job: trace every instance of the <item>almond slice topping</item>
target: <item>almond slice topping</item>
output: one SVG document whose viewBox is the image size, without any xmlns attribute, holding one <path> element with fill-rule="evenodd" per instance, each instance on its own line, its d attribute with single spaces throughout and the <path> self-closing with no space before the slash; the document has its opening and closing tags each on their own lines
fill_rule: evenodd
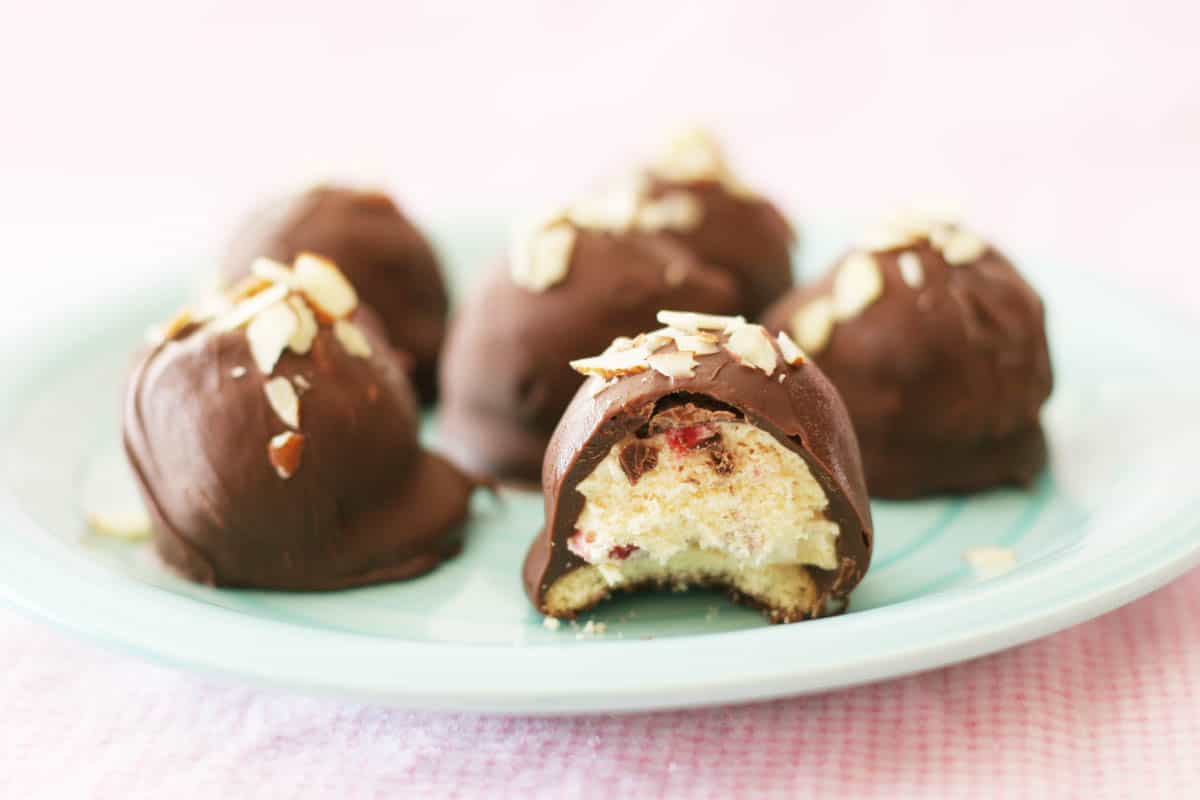
<svg viewBox="0 0 1200 800">
<path fill-rule="evenodd" d="M 246 330 L 246 335 L 254 361 L 263 375 L 270 375 L 283 351 L 296 333 L 300 323 L 296 315 L 286 302 L 278 302 L 258 313 L 251 321 Z"/>
<path fill-rule="evenodd" d="M 295 260 L 293 266 L 293 285 L 304 294 L 319 316 L 328 321 L 345 318 L 351 314 L 358 305 L 358 298 L 355 289 L 333 262 L 321 257 L 308 253 L 302 253 Z"/>
<path fill-rule="evenodd" d="M 901 277 L 907 285 L 915 289 L 922 285 L 924 277 L 923 265 L 918 254 L 911 251 L 905 251 L 898 256 L 898 266 Z"/>
<path fill-rule="evenodd" d="M 288 298 L 287 303 L 296 316 L 298 324 L 287 346 L 294 352 L 301 355 L 308 353 L 318 332 L 318 322 L 312 310 L 301 296 L 293 295 Z"/>
<path fill-rule="evenodd" d="M 510 273 L 515 284 L 532 291 L 542 292 L 562 281 L 567 275 L 576 237 L 576 230 L 569 225 L 559 223 L 549 227 L 538 229 L 525 236 L 515 238 L 510 254 Z"/>
<path fill-rule="evenodd" d="M 786 332 L 781 330 L 777 335 L 777 341 L 785 362 L 790 365 L 795 366 L 805 363 L 808 360 L 803 351 Z"/>
<path fill-rule="evenodd" d="M 883 288 L 882 274 L 874 257 L 868 253 L 857 251 L 848 255 L 839 268 L 833 284 L 833 302 L 835 319 L 846 320 L 856 316 L 869 306 L 881 295 Z"/>
<path fill-rule="evenodd" d="M 792 317 L 792 331 L 803 350 L 810 352 L 818 352 L 825 347 L 832 332 L 834 323 L 833 301 L 826 297 L 819 297 L 802 306 Z"/>
<path fill-rule="evenodd" d="M 299 429 L 299 398 L 291 382 L 287 378 L 279 376 L 271 379 L 264 384 L 264 392 L 272 409 L 281 420 L 292 429 Z"/>
<path fill-rule="evenodd" d="M 235 330 L 250 321 L 267 308 L 285 299 L 290 291 L 286 285 L 274 284 L 240 301 L 229 311 L 214 321 L 213 325 L 214 329 L 220 332 Z"/>
<path fill-rule="evenodd" d="M 347 320 L 337 320 L 333 326 L 333 332 L 345 351 L 354 357 L 369 358 L 372 352 L 369 341 L 359 326 Z"/>
<path fill-rule="evenodd" d="M 272 259 L 264 257 L 257 257 L 251 265 L 251 275 L 273 283 L 281 283 L 289 286 L 293 284 L 295 276 L 291 268 L 284 264 Z"/>
<path fill-rule="evenodd" d="M 768 376 L 772 374 L 777 364 L 776 352 L 765 329 L 758 325 L 746 324 L 733 331 L 723 346 L 745 365 L 760 369 Z"/>
<path fill-rule="evenodd" d="M 650 369 L 646 360 L 649 353 L 640 347 L 621 350 L 609 350 L 598 356 L 571 361 L 570 366 L 577 372 L 587 375 L 598 375 L 605 379 L 641 373 Z"/>
<path fill-rule="evenodd" d="M 280 478 L 286 480 L 293 476 L 300 467 L 304 443 L 304 435 L 290 431 L 286 431 L 271 438 L 268 444 L 268 460 Z"/>
<path fill-rule="evenodd" d="M 657 314 L 656 318 L 659 323 L 688 333 L 698 333 L 705 330 L 714 331 L 728 331 L 746 323 L 745 318 L 740 316 L 726 316 L 667 310 L 660 310 Z"/>
<path fill-rule="evenodd" d="M 694 377 L 694 370 L 697 364 L 692 352 L 677 350 L 652 354 L 646 359 L 651 368 L 663 375 L 671 378 L 688 377 Z"/>
</svg>

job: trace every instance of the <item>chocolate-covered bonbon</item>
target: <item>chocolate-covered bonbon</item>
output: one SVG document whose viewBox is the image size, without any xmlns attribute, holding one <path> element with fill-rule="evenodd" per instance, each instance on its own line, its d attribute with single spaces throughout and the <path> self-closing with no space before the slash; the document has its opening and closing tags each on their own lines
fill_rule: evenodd
<svg viewBox="0 0 1200 800">
<path fill-rule="evenodd" d="M 668 306 L 725 314 L 737 308 L 738 286 L 725 271 L 703 264 L 686 248 L 657 233 L 597 227 L 565 211 L 544 218 L 516 236 L 508 260 L 494 268 L 458 314 L 442 359 L 439 431 L 448 453 L 469 469 L 519 483 L 536 484 L 550 433 L 583 380 L 567 363 L 604 348 L 615 336 L 635 333 L 653 325 L 657 309 Z"/>
<path fill-rule="evenodd" d="M 740 180 L 731 169 L 717 140 L 703 129 L 691 129 L 671 138 L 661 153 L 647 165 L 633 184 L 642 192 L 643 224 L 658 225 L 663 231 L 694 251 L 702 261 L 728 269 L 738 281 L 741 293 L 738 311 L 753 318 L 794 284 L 790 255 L 796 239 L 792 228 L 778 208 Z"/>
<path fill-rule="evenodd" d="M 233 240 L 221 273 L 228 283 L 247 276 L 256 257 L 265 257 L 288 263 L 303 251 L 316 254 L 336 262 L 364 300 L 381 318 L 393 346 L 411 356 L 412 378 L 423 401 L 432 401 L 436 388 L 436 365 L 447 327 L 448 297 L 436 257 L 427 240 L 386 193 L 323 185 L 259 210 L 245 223 Z"/>
<path fill-rule="evenodd" d="M 903 498 L 939 492 L 967 492 L 1002 484 L 1031 482 L 1042 469 L 1048 456 L 1038 412 L 1053 388 L 1042 301 L 1001 252 L 955 222 L 939 217 L 902 213 L 871 231 L 817 283 L 793 291 L 765 313 L 764 324 L 772 330 L 790 332 L 837 386 L 855 422 L 870 492 L 880 497 Z"/>
<path fill-rule="evenodd" d="M 868 567 L 872 546 L 872 522 L 854 434 L 844 407 L 831 384 L 785 334 L 777 338 L 739 318 L 664 312 L 659 319 L 669 327 L 617 342 L 598 357 L 575 361 L 574 368 L 591 375 L 563 416 L 547 451 L 543 474 L 545 526 L 531 545 L 523 571 L 528 596 L 543 614 L 569 618 L 617 591 L 653 587 L 719 586 L 760 609 L 774 622 L 791 622 L 838 612 Z"/>
<path fill-rule="evenodd" d="M 422 450 L 417 441 L 418 405 L 401 356 L 392 349 L 377 319 L 358 303 L 354 289 L 330 261 L 302 254 L 291 267 L 265 260 L 205 319 L 183 314 L 159 332 L 159 340 L 141 359 L 128 384 L 124 418 L 124 445 L 152 522 L 154 544 L 164 561 L 186 577 L 205 584 L 296 590 L 332 589 L 416 576 L 458 552 L 473 482 L 439 456 Z"/>
</svg>

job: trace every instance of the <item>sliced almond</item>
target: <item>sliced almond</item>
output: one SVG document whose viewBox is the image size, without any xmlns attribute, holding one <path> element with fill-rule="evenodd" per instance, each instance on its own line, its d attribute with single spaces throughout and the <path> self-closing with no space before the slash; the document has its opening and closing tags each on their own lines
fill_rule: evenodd
<svg viewBox="0 0 1200 800">
<path fill-rule="evenodd" d="M 299 398 L 292 384 L 287 378 L 280 376 L 271 379 L 264 384 L 264 391 L 270 406 L 276 414 L 285 424 L 294 429 L 299 429 Z"/>
<path fill-rule="evenodd" d="M 627 230 L 634 225 L 647 188 L 647 181 L 641 175 L 631 175 L 587 195 L 572 205 L 567 212 L 568 219 L 580 228 L 621 231 Z"/>
<path fill-rule="evenodd" d="M 310 383 L 302 374 L 297 374 L 292 377 L 292 381 L 300 394 L 312 388 Z"/>
<path fill-rule="evenodd" d="M 778 362 L 776 352 L 765 329 L 758 325 L 747 324 L 738 328 L 731 333 L 723 346 L 744 364 L 761 370 L 768 375 L 772 374 Z"/>
<path fill-rule="evenodd" d="M 835 320 L 832 300 L 827 297 L 819 297 L 802 306 L 791 318 L 792 331 L 801 348 L 807 352 L 814 353 L 824 349 L 832 332 Z"/>
<path fill-rule="evenodd" d="M 146 332 L 146 342 L 152 345 L 161 344 L 172 339 L 181 331 L 194 321 L 193 313 L 189 308 L 185 307 L 179 310 L 168 320 L 160 325 L 151 326 Z"/>
<path fill-rule="evenodd" d="M 124 539 L 139 539 L 147 537 L 151 534 L 151 521 L 147 513 L 141 509 L 124 509 L 120 510 L 92 511 L 88 513 L 87 520 L 89 527 L 97 533 Z"/>
<path fill-rule="evenodd" d="M 576 237 L 576 230 L 569 225 L 559 224 L 552 227 L 538 230 L 527 236 L 514 241 L 514 245 L 510 255 L 510 270 L 513 281 L 518 285 L 535 292 L 541 292 L 562 281 L 567 274 Z"/>
<path fill-rule="evenodd" d="M 298 290 L 302 291 L 318 315 L 330 321 L 343 318 L 351 314 L 358 305 L 358 298 L 354 287 L 332 261 L 310 253 L 302 253 L 295 260 L 293 266 L 294 279 L 293 284 Z"/>
<path fill-rule="evenodd" d="M 790 365 L 795 366 L 805 363 L 808 360 L 803 351 L 796 343 L 786 332 L 781 330 L 777 335 L 777 341 L 779 345 L 781 353 L 785 362 Z"/>
<path fill-rule="evenodd" d="M 683 191 L 673 191 L 643 205 L 637 213 L 637 225 L 640 230 L 654 232 L 666 230 L 685 231 L 693 229 L 701 222 L 704 210 L 701 202 L 693 194 Z"/>
<path fill-rule="evenodd" d="M 296 316 L 298 324 L 291 338 L 288 343 L 288 347 L 294 352 L 301 355 L 308 353 L 318 332 L 318 322 L 310 307 L 301 296 L 293 295 L 288 298 L 287 303 Z"/>
<path fill-rule="evenodd" d="M 866 230 L 859 239 L 858 245 L 861 249 L 872 252 L 884 252 L 903 248 L 917 243 L 929 237 L 933 221 L 926 215 L 911 211 L 901 211 L 892 214 Z"/>
<path fill-rule="evenodd" d="M 1016 552 L 1010 548 L 991 546 L 982 546 L 969 549 L 963 553 L 964 560 L 977 572 L 986 577 L 1001 574 L 1011 570 L 1016 564 Z"/>
<path fill-rule="evenodd" d="M 651 171 L 663 180 L 683 182 L 724 179 L 728 171 L 720 146 L 710 133 L 700 128 L 694 128 L 682 132 L 670 139 L 664 149 L 651 165 Z"/>
<path fill-rule="evenodd" d="M 257 257 L 251 265 L 251 274 L 264 280 L 274 283 L 280 283 L 291 286 L 295 277 L 291 268 L 284 264 L 266 257 Z"/>
<path fill-rule="evenodd" d="M 236 379 L 240 379 L 247 374 L 247 369 L 243 366 L 239 365 L 232 368 L 229 373 L 231 378 Z"/>
<path fill-rule="evenodd" d="M 248 275 L 236 282 L 224 292 L 230 302 L 235 304 L 254 296 L 272 286 L 272 281 L 253 275 Z"/>
<path fill-rule="evenodd" d="M 704 330 L 719 331 L 726 331 L 731 327 L 746 323 L 744 317 L 726 316 L 667 310 L 660 310 L 657 314 L 656 318 L 659 323 L 689 333 L 697 333 Z"/>
<path fill-rule="evenodd" d="M 834 315 L 837 320 L 847 320 L 857 315 L 869 306 L 883 293 L 883 278 L 877 262 L 871 254 L 857 250 L 848 256 L 839 267 L 833 284 L 833 297 Z"/>
<path fill-rule="evenodd" d="M 334 334 L 346 352 L 353 356 L 364 358 L 370 357 L 372 351 L 367 337 L 357 325 L 347 320 L 337 320 L 333 326 Z"/>
<path fill-rule="evenodd" d="M 263 290 L 239 302 L 225 314 L 217 318 L 212 325 L 216 331 L 226 331 L 233 330 L 247 323 L 267 308 L 285 299 L 290 291 L 286 285 L 277 284 L 269 286 Z"/>
<path fill-rule="evenodd" d="M 939 248 L 945 261 L 952 265 L 964 265 L 969 264 L 979 259 L 987 249 L 988 245 L 983 239 L 970 232 L 962 230 L 955 230 L 946 237 Z"/>
<path fill-rule="evenodd" d="M 268 445 L 268 460 L 280 478 L 286 480 L 293 476 L 298 470 L 301 463 L 305 439 L 303 435 L 291 431 L 287 431 L 270 438 Z"/>
<path fill-rule="evenodd" d="M 255 315 L 246 330 L 246 336 L 250 346 L 251 353 L 260 371 L 265 375 L 270 375 L 283 351 L 296 333 L 300 323 L 296 315 L 286 302 L 278 302 Z"/>
<path fill-rule="evenodd" d="M 716 335 L 707 332 L 695 333 L 689 333 L 671 328 L 665 328 L 666 334 L 672 338 L 678 350 L 688 351 L 698 355 L 707 355 L 720 352 L 719 339 Z"/>
<path fill-rule="evenodd" d="M 693 353 L 685 351 L 676 350 L 651 354 L 647 359 L 649 366 L 656 371 L 663 375 L 671 378 L 694 377 L 694 370 L 697 364 Z"/>
<path fill-rule="evenodd" d="M 924 278 L 924 269 L 919 255 L 911 251 L 907 251 L 900 254 L 897 261 L 900 274 L 905 283 L 913 288 L 918 288 L 922 285 Z"/>
<path fill-rule="evenodd" d="M 643 349 L 637 348 L 618 350 L 610 350 L 599 356 L 575 360 L 570 362 L 570 366 L 577 372 L 587 375 L 598 375 L 605 379 L 636 374 L 647 371 L 649 366 L 646 360 L 649 354 Z"/>
<path fill-rule="evenodd" d="M 653 353 L 675 340 L 668 327 L 638 335 L 633 341 L 633 346 L 642 348 L 648 353 Z"/>
</svg>

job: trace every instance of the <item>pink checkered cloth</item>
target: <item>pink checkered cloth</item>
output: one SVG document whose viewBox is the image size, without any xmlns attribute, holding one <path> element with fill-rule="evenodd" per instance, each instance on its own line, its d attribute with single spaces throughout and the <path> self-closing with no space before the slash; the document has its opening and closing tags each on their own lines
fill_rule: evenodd
<svg viewBox="0 0 1200 800">
<path fill-rule="evenodd" d="M 541 719 L 410 712 L 222 686 L 94 649 L 7 612 L 0 615 L 0 796 L 146 799 L 281 797 L 345 798 L 424 797 L 494 798 L 973 797 L 1200 798 L 1200 573 L 1198 569 L 1149 597 L 1087 624 L 1012 651 L 915 677 L 825 695 L 740 707 L 628 716 Z"/>
</svg>

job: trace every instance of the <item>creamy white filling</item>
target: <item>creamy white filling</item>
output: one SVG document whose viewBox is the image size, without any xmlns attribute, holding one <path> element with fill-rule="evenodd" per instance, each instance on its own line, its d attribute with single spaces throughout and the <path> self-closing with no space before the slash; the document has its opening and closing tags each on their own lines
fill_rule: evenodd
<svg viewBox="0 0 1200 800">
<path fill-rule="evenodd" d="M 629 437 L 613 446 L 609 454 L 577 488 L 586 500 L 568 545 L 572 552 L 598 568 L 611 586 L 623 582 L 629 559 L 652 559 L 662 565 L 684 551 L 706 551 L 727 555 L 745 567 L 759 568 L 774 565 L 810 565 L 825 569 L 837 568 L 836 541 L 839 527 L 824 517 L 829 501 L 804 460 L 769 434 L 743 421 L 723 420 L 672 428 L 645 438 Z M 643 448 L 640 460 L 632 457 L 631 447 Z"/>
</svg>

